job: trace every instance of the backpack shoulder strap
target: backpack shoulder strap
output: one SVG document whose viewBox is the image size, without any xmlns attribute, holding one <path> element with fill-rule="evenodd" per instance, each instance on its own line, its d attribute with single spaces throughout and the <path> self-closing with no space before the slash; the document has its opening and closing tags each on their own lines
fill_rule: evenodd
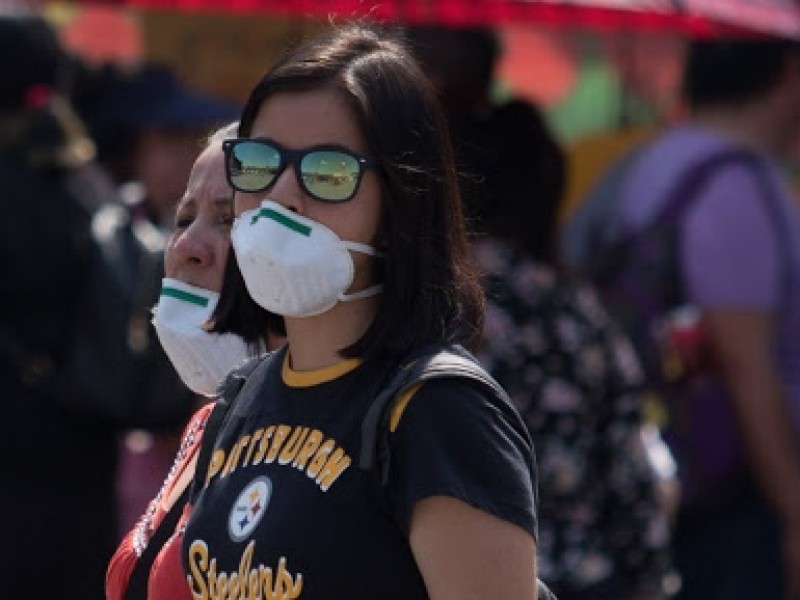
<svg viewBox="0 0 800 600">
<path fill-rule="evenodd" d="M 391 381 L 375 399 L 370 406 L 362 423 L 361 449 L 358 465 L 359 469 L 367 471 L 379 466 L 381 470 L 380 475 L 380 487 L 385 486 L 388 482 L 390 459 L 388 441 L 388 418 L 394 400 L 403 393 L 419 383 L 440 378 L 462 378 L 478 383 L 496 397 L 509 405 L 513 406 L 507 394 L 500 384 L 486 371 L 472 354 L 460 345 L 453 344 L 445 346 L 440 345 L 425 347 L 403 363 Z M 542 580 L 536 578 L 538 597 L 542 599 L 558 600 Z M 527 428 L 521 423 L 520 431 L 530 439 Z M 534 502 L 538 506 L 538 493 L 534 485 Z M 534 481 L 536 481 L 535 466 L 535 459 L 532 464 Z"/>
<path fill-rule="evenodd" d="M 603 237 L 598 234 L 592 237 L 590 250 L 586 263 L 584 272 L 590 280 L 601 285 L 608 285 L 627 264 L 632 255 L 632 248 L 643 235 L 659 232 L 666 234 L 670 245 L 677 241 L 682 222 L 702 189 L 722 167 L 738 164 L 752 165 L 757 163 L 757 157 L 753 152 L 742 148 L 727 148 L 710 154 L 692 165 L 686 167 L 677 177 L 677 181 L 669 191 L 656 216 L 642 229 L 623 233 L 611 226 L 612 220 L 619 220 L 624 203 L 618 197 L 613 210 L 606 213 L 601 229 L 618 232 L 613 238 Z M 620 184 L 617 188 L 617 193 L 621 194 L 624 186 Z M 669 285 L 677 285 L 677 281 Z"/>
<path fill-rule="evenodd" d="M 753 165 L 757 163 L 757 157 L 752 151 L 742 148 L 727 148 L 711 154 L 685 169 L 678 177 L 678 182 L 670 192 L 665 203 L 662 207 L 658 218 L 653 221 L 654 226 L 665 222 L 677 224 L 687 212 L 697 195 L 710 180 L 711 176 L 717 174 L 720 168 L 737 164 Z"/>
<path fill-rule="evenodd" d="M 269 353 L 247 358 L 227 374 L 218 387 L 217 399 L 203 431 L 200 449 L 195 469 L 195 475 L 191 484 L 190 501 L 194 502 L 201 488 L 203 478 L 208 468 L 214 444 L 223 422 L 225 418 L 247 380 L 261 363 L 268 363 L 274 353 Z"/>
<path fill-rule="evenodd" d="M 410 388 L 420 383 L 438 378 L 457 377 L 477 382 L 490 390 L 492 394 L 510 403 L 505 391 L 466 349 L 458 345 L 440 346 L 425 347 L 402 364 L 390 382 L 376 397 L 369 408 L 362 423 L 360 456 L 358 465 L 360 469 L 367 471 L 379 465 L 381 469 L 381 480 L 384 485 L 388 480 L 389 465 L 388 444 L 384 443 L 385 435 L 388 431 L 388 415 L 395 399 Z"/>
<path fill-rule="evenodd" d="M 679 183 L 670 194 L 660 213 L 660 217 L 654 220 L 644 231 L 664 230 L 671 238 L 673 246 L 679 242 L 683 221 L 688 214 L 697 195 L 720 168 L 737 164 L 748 167 L 762 196 L 764 208 L 773 227 L 779 256 L 783 256 L 782 265 L 782 278 L 784 294 L 788 299 L 794 277 L 791 258 L 791 236 L 788 232 L 786 223 L 780 209 L 780 200 L 774 184 L 770 178 L 766 164 L 755 152 L 744 148 L 730 148 L 710 155 L 697 164 L 689 168 Z M 682 282 L 678 281 L 672 285 L 677 289 L 682 288 Z M 642 233 L 633 235 L 631 242 Z"/>
</svg>

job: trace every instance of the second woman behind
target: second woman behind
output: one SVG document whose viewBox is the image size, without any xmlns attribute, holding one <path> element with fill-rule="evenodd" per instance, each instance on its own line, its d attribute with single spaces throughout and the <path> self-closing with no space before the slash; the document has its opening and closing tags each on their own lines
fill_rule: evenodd
<svg viewBox="0 0 800 600">
<path fill-rule="evenodd" d="M 247 357 L 267 345 L 269 341 L 262 337 L 252 338 L 249 344 L 238 336 L 210 334 L 202 328 L 215 306 L 223 283 L 224 268 L 230 252 L 230 228 L 233 221 L 233 194 L 224 177 L 222 140 L 235 136 L 238 123 L 234 123 L 213 134 L 193 166 L 186 190 L 177 207 L 175 228 L 165 251 L 165 276 L 158 305 L 154 310 L 153 323 L 163 348 L 186 385 L 200 396 L 212 396 L 225 373 Z M 187 425 L 177 457 L 159 492 L 134 527 L 124 538 L 110 561 L 106 577 L 106 599 L 111 600 L 181 600 L 190 598 L 180 560 L 181 527 L 188 514 L 184 493 L 193 480 L 200 443 L 212 405 L 208 404 L 198 410 Z M 171 511 L 183 511 L 177 528 L 168 526 Z M 160 547 L 157 531 L 168 536 Z"/>
</svg>

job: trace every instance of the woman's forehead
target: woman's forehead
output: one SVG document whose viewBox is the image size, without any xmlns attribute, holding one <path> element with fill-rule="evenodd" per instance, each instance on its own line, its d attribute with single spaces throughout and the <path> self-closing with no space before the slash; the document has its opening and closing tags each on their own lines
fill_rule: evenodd
<svg viewBox="0 0 800 600">
<path fill-rule="evenodd" d="M 203 151 L 194 163 L 187 185 L 187 190 L 191 191 L 193 195 L 197 195 L 202 188 L 209 187 L 215 190 L 215 194 L 220 188 L 228 189 L 229 185 L 225 177 L 224 160 L 221 143 L 214 143 Z"/>
<path fill-rule="evenodd" d="M 342 145 L 360 153 L 366 153 L 367 149 L 364 137 L 351 105 L 339 90 L 329 87 L 314 90 L 297 92 L 279 92 L 270 96 L 262 103 L 251 130 L 251 137 L 267 137 L 289 148 L 303 148 L 315 145 L 332 143 Z"/>
</svg>

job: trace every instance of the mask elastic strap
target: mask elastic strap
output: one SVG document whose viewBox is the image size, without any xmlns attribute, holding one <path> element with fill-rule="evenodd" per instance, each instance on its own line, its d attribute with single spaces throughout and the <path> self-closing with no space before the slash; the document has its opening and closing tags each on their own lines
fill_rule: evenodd
<svg viewBox="0 0 800 600">
<path fill-rule="evenodd" d="M 349 294 L 340 294 L 338 298 L 341 301 L 349 301 L 361 299 L 373 296 L 378 294 L 382 292 L 383 288 L 383 284 L 377 284 L 363 290 Z"/>
<path fill-rule="evenodd" d="M 380 252 L 373 247 L 369 245 L 358 242 L 344 241 L 343 240 L 343 244 L 347 249 L 377 257 L 381 258 L 385 255 Z"/>
<path fill-rule="evenodd" d="M 383 284 L 377 284 L 363 290 L 349 294 L 340 294 L 338 298 L 341 301 L 351 301 L 370 297 L 381 293 L 383 289 Z M 343 243 L 347 249 L 370 255 L 381 258 L 385 255 L 369 245 L 357 242 L 345 241 Z"/>
</svg>

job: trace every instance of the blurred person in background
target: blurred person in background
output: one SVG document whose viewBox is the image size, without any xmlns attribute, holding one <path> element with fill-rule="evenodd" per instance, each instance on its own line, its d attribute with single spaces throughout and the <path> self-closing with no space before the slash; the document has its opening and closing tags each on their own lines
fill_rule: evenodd
<svg viewBox="0 0 800 600">
<path fill-rule="evenodd" d="M 240 109 L 236 104 L 192 89 L 184 84 L 170 66 L 153 62 L 147 62 L 133 67 L 105 65 L 92 74 L 88 83 L 92 91 L 83 93 L 80 106 L 98 147 L 98 158 L 121 189 L 123 199 L 131 206 L 135 213 L 148 219 L 169 233 L 172 229 L 176 205 L 183 192 L 189 173 L 207 135 L 217 127 L 237 117 Z"/>
<path fill-rule="evenodd" d="M 656 600 L 670 596 L 669 507 L 676 497 L 670 471 L 658 471 L 644 437 L 642 375 L 635 353 L 590 286 L 572 281 L 561 267 L 554 244 L 565 173 L 564 155 L 535 108 L 519 109 L 513 119 L 507 113 L 497 127 L 503 128 L 503 169 L 486 173 L 486 186 L 495 190 L 494 200 L 476 215 L 478 231 L 472 250 L 485 275 L 487 310 L 483 344 L 477 355 L 499 382 L 505 387 L 528 425 L 536 448 L 540 480 L 540 573 L 561 600 Z M 658 446 L 660 438 L 646 438 Z"/>
<path fill-rule="evenodd" d="M 473 221 L 473 252 L 483 272 L 487 296 L 486 324 L 478 357 L 510 394 L 535 440 L 540 480 L 540 533 L 538 558 L 540 575 L 562 600 L 662 599 L 667 596 L 669 564 L 669 527 L 666 499 L 644 442 L 638 363 L 629 344 L 607 314 L 591 288 L 572 283 L 562 271 L 556 245 L 558 216 L 566 179 L 566 157 L 536 106 L 516 99 L 495 107 L 488 96 L 499 48 L 493 31 L 482 29 L 449 29 L 424 27 L 408 31 L 414 48 L 443 97 L 464 187 L 464 198 Z"/>
<path fill-rule="evenodd" d="M 129 213 L 133 226 L 155 225 L 157 235 L 151 241 L 163 248 L 175 222 L 175 212 L 195 160 L 203 146 L 203 141 L 215 127 L 238 116 L 238 107 L 234 104 L 194 90 L 184 85 L 169 66 L 146 62 L 133 68 L 110 64 L 87 72 L 79 105 L 98 148 L 98 159 L 107 171 Z M 184 420 L 169 429 L 133 430 L 122 437 L 119 482 L 120 532 L 128 531 L 156 493 L 179 446 L 181 431 L 186 424 Z M 150 307 L 157 301 L 158 285 L 146 301 Z M 184 389 L 187 405 L 192 405 L 190 390 Z"/>
<path fill-rule="evenodd" d="M 0 290 L 3 308 L 0 318 L 0 382 L 5 398 L 0 437 L 3 455 L 8 459 L 4 468 L 3 500 L 7 519 L 4 529 L 8 546 L 3 558 L 3 598 L 56 597 L 72 600 L 102 600 L 103 574 L 116 537 L 114 490 L 116 444 L 113 430 L 86 415 L 73 412 L 50 387 L 50 376 L 66 362 L 88 272 L 91 216 L 95 206 L 109 199 L 93 195 L 89 181 L 101 182 L 90 174 L 95 149 L 68 101 L 69 75 L 65 67 L 67 61 L 52 29 L 41 18 L 26 14 L 0 15 L 0 56 L 4 57 L 3 75 L 0 79 L 0 200 L 5 215 L 0 226 L 0 268 L 4 275 Z"/>
<path fill-rule="evenodd" d="M 459 171 L 459 183 L 467 219 L 471 220 L 484 211 L 486 205 L 491 205 L 495 192 L 485 184 L 486 173 L 496 172 L 504 167 L 499 163 L 504 157 L 500 151 L 503 141 L 499 139 L 495 121 L 497 115 L 506 111 L 513 112 L 524 102 L 513 99 L 498 106 L 493 103 L 490 92 L 495 67 L 501 51 L 499 39 L 493 30 L 482 28 L 452 28 L 436 26 L 409 27 L 406 34 L 413 51 L 437 90 L 446 114 L 455 152 L 456 166 Z"/>
<path fill-rule="evenodd" d="M 682 87 L 689 110 L 688 117 L 647 143 L 610 172 L 579 211 L 567 231 L 566 246 L 572 262 L 616 298 L 616 313 L 643 334 L 640 348 L 655 392 L 663 391 L 670 414 L 667 432 L 678 463 L 683 492 L 675 532 L 675 558 L 683 583 L 680 598 L 727 600 L 750 598 L 793 600 L 800 598 L 800 278 L 800 218 L 786 178 L 777 163 L 795 144 L 800 128 L 800 44 L 794 40 L 701 40 L 690 44 Z M 659 338 L 648 333 L 657 329 L 667 334 Z M 655 389 L 663 381 L 672 386 Z"/>
</svg>

